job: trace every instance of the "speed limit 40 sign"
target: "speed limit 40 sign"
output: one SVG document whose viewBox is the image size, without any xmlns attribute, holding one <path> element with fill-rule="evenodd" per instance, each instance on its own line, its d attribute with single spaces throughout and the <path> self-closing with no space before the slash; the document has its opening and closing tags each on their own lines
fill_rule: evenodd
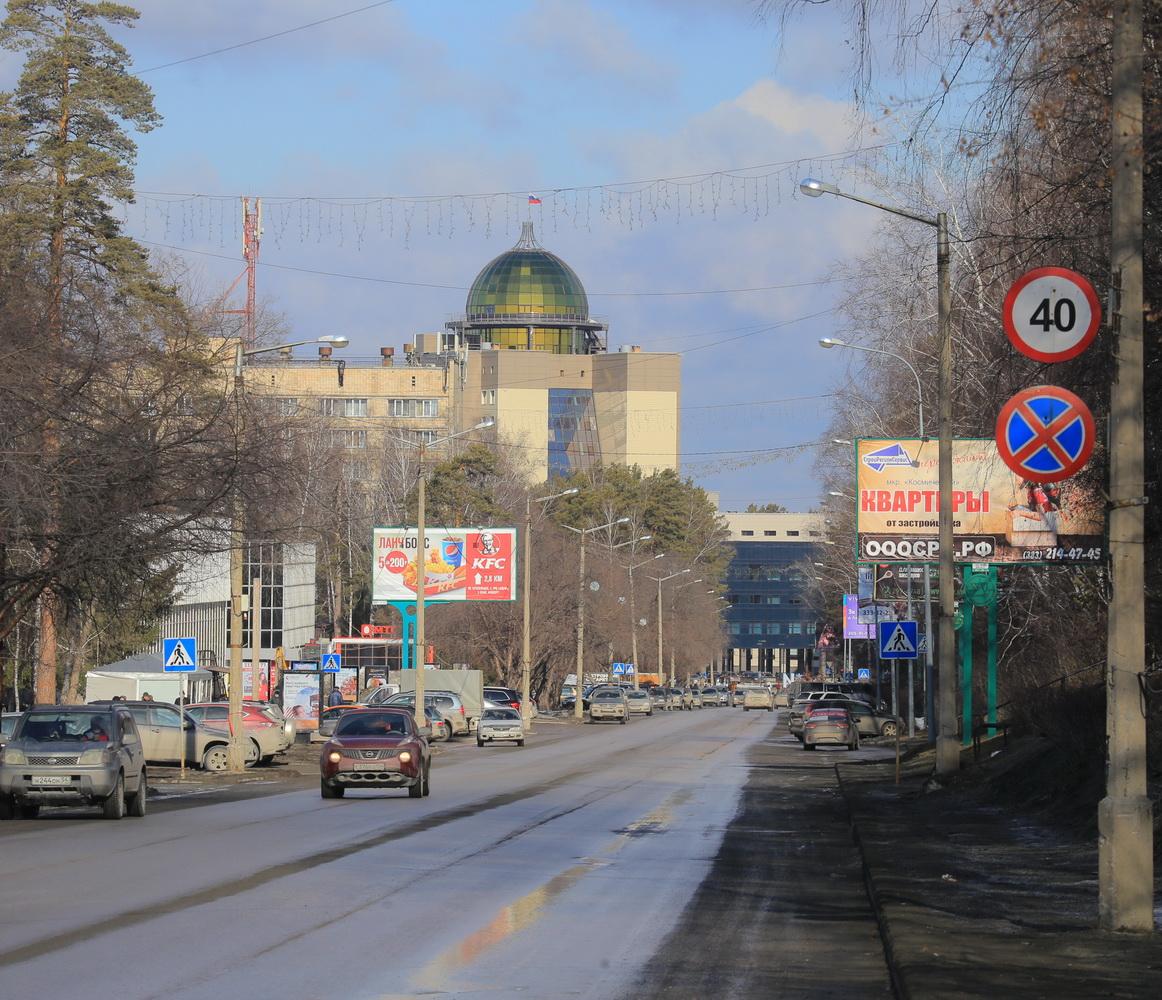
<svg viewBox="0 0 1162 1000">
<path fill-rule="evenodd" d="M 1013 284 L 1005 298 L 1003 309 L 1003 322 L 1006 333 L 1013 346 L 1024 355 L 1043 362 L 1063 362 L 1076 357 L 1085 351 L 1095 338 L 1101 321 L 1101 307 L 1093 287 L 1085 277 L 1071 270 L 1057 267 L 1044 267 L 1030 271 Z"/>
</svg>

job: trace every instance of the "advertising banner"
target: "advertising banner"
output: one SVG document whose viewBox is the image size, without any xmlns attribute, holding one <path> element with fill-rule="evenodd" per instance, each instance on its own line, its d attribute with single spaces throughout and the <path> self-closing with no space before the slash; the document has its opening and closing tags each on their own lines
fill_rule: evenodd
<svg viewBox="0 0 1162 1000">
<path fill-rule="evenodd" d="M 1019 478 L 1003 462 L 992 439 L 953 441 L 953 505 L 954 561 L 961 563 L 1042 563 L 1099 564 L 1105 557 L 1103 501 L 1097 492 L 1074 478 L 1052 485 L 1040 485 Z M 938 442 L 913 439 L 861 439 L 856 442 L 857 484 L 857 563 L 935 563 L 939 558 L 938 526 L 939 506 Z"/>
<path fill-rule="evenodd" d="M 442 601 L 510 601 L 516 599 L 516 530 L 511 528 L 452 529 L 434 527 L 425 529 L 425 598 Z M 415 600 L 418 574 L 418 529 L 409 527 L 373 529 L 372 604 Z"/>
<path fill-rule="evenodd" d="M 873 637 L 874 626 L 870 624 L 862 624 L 859 620 L 859 599 L 857 594 L 844 595 L 844 639 L 869 639 Z"/>
<path fill-rule="evenodd" d="M 319 682 L 319 674 L 308 674 L 286 673 L 283 678 L 283 699 L 282 706 L 285 717 L 293 718 L 300 730 L 317 729 L 320 699 Z"/>
</svg>

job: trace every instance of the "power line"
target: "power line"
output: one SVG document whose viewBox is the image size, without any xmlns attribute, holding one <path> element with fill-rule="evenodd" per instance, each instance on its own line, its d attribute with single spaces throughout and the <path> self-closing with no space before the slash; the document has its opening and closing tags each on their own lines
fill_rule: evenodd
<svg viewBox="0 0 1162 1000">
<path fill-rule="evenodd" d="M 153 72 L 247 47 L 302 31 L 313 27 L 332 22 L 374 9 L 387 6 L 396 0 L 379 0 L 365 6 L 245 41 L 169 62 L 137 71 L 137 75 Z"/>
</svg>

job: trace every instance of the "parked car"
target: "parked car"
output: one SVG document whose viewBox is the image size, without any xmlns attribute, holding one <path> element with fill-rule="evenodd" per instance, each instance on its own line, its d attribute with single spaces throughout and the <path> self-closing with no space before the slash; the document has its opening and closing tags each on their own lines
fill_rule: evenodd
<svg viewBox="0 0 1162 1000">
<path fill-rule="evenodd" d="M 859 736 L 858 727 L 850 711 L 840 706 L 828 706 L 811 712 L 806 718 L 803 730 L 803 746 L 805 750 L 812 750 L 821 745 L 846 745 L 851 752 L 859 749 Z"/>
<path fill-rule="evenodd" d="M 774 693 L 773 699 L 775 707 L 790 707 L 792 700 L 791 690 L 787 688 L 781 688 Z"/>
<path fill-rule="evenodd" d="M 10 740 L 0 752 L 0 819 L 36 818 L 42 805 L 67 805 L 85 803 L 100 806 L 106 819 L 120 819 L 127 813 L 138 818 L 146 814 L 147 770 L 143 743 L 131 713 L 119 706 L 63 705 L 34 707 L 22 715 Z"/>
<path fill-rule="evenodd" d="M 434 705 L 428 703 L 425 707 L 425 715 L 427 723 L 427 730 L 424 734 L 431 741 L 449 741 L 453 734 L 450 721 L 444 717 Z"/>
<path fill-rule="evenodd" d="M 243 704 L 257 706 L 266 712 L 272 720 L 282 724 L 285 744 L 288 748 L 296 742 L 297 734 L 297 724 L 294 718 L 289 717 L 284 714 L 281 707 L 275 702 L 246 699 Z"/>
<path fill-rule="evenodd" d="M 345 714 L 339 719 L 332 737 L 323 746 L 320 757 L 320 791 L 323 799 L 342 798 L 348 788 L 362 789 L 407 788 L 411 799 L 430 794 L 430 746 L 417 727 L 411 712 L 402 707 L 357 708 Z"/>
<path fill-rule="evenodd" d="M 595 722 L 601 720 L 612 719 L 625 725 L 629 716 L 629 705 L 625 692 L 617 688 L 606 687 L 594 692 L 591 696 L 589 702 L 589 722 Z"/>
<path fill-rule="evenodd" d="M 745 712 L 754 709 L 764 709 L 770 712 L 774 710 L 774 699 L 770 690 L 763 686 L 747 687 L 742 693 L 742 705 Z"/>
<path fill-rule="evenodd" d="M 322 743 L 330 739 L 340 718 L 349 711 L 357 708 L 368 707 L 360 704 L 343 704 L 345 705 L 332 706 L 324 709 L 317 728 L 309 733 L 309 741 L 313 743 Z"/>
<path fill-rule="evenodd" d="M 847 699 L 845 700 L 829 700 L 823 703 L 828 706 L 837 705 L 846 708 L 854 716 L 861 738 L 865 736 L 895 738 L 900 721 L 890 715 L 877 711 L 863 701 Z"/>
<path fill-rule="evenodd" d="M 286 741 L 284 728 L 281 722 L 272 717 L 268 711 L 251 702 L 244 702 L 242 706 L 243 724 L 246 734 L 259 746 L 259 761 L 268 765 L 278 754 L 285 754 L 290 744 Z M 188 705 L 185 709 L 188 716 L 201 723 L 215 728 L 229 730 L 229 702 L 213 702 Z"/>
<path fill-rule="evenodd" d="M 692 710 L 696 708 L 701 708 L 701 698 L 700 693 L 697 689 L 691 688 L 685 688 L 682 692 L 682 708 L 685 710 Z"/>
<path fill-rule="evenodd" d="M 0 716 L 0 748 L 10 739 L 15 727 L 17 721 L 23 713 L 19 712 L 5 713 Z"/>
<path fill-rule="evenodd" d="M 456 693 L 441 691 L 425 691 L 425 704 L 436 708 L 439 712 L 451 725 L 453 735 L 468 734 L 469 724 L 463 703 Z M 384 706 L 400 706 L 413 707 L 415 703 L 415 692 L 401 692 L 390 697 L 383 702 Z"/>
<path fill-rule="evenodd" d="M 625 693 L 627 701 L 628 709 L 631 714 L 638 714 L 648 716 L 652 716 L 654 708 L 653 700 L 648 692 L 643 690 L 630 690 Z"/>
<path fill-rule="evenodd" d="M 173 704 L 153 701 L 130 701 L 122 702 L 98 701 L 90 704 L 107 706 L 115 704 L 127 707 L 135 721 L 142 740 L 147 764 L 177 765 L 182 755 L 183 736 L 186 762 L 209 771 L 226 771 L 229 766 L 229 734 L 227 728 L 202 724 Z M 250 737 L 243 746 L 245 767 L 254 767 L 261 759 L 261 749 L 257 740 Z"/>
<path fill-rule="evenodd" d="M 483 690 L 485 698 L 502 706 L 520 710 L 522 702 L 521 694 L 514 689 L 501 686 L 485 686 Z"/>
<path fill-rule="evenodd" d="M 716 688 L 712 687 L 703 688 L 699 695 L 701 707 L 718 707 L 720 704 L 719 694 Z"/>
<path fill-rule="evenodd" d="M 525 736 L 521 714 L 517 708 L 505 707 L 485 708 L 477 729 L 477 746 L 483 746 L 485 742 L 504 741 L 514 741 L 519 748 L 525 745 Z"/>
</svg>

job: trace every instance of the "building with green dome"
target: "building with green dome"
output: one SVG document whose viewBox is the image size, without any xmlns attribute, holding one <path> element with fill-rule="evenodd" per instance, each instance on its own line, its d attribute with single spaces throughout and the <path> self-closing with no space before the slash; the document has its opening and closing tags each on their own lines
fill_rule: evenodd
<svg viewBox="0 0 1162 1000">
<path fill-rule="evenodd" d="M 590 317 L 587 297 L 583 284 L 569 265 L 537 243 L 531 222 L 524 222 L 520 238 L 514 247 L 496 257 L 483 268 L 472 283 L 466 302 L 465 315 L 446 324 L 459 344 L 468 349 L 524 350 L 561 354 L 586 355 L 604 352 L 607 325 Z"/>
</svg>

